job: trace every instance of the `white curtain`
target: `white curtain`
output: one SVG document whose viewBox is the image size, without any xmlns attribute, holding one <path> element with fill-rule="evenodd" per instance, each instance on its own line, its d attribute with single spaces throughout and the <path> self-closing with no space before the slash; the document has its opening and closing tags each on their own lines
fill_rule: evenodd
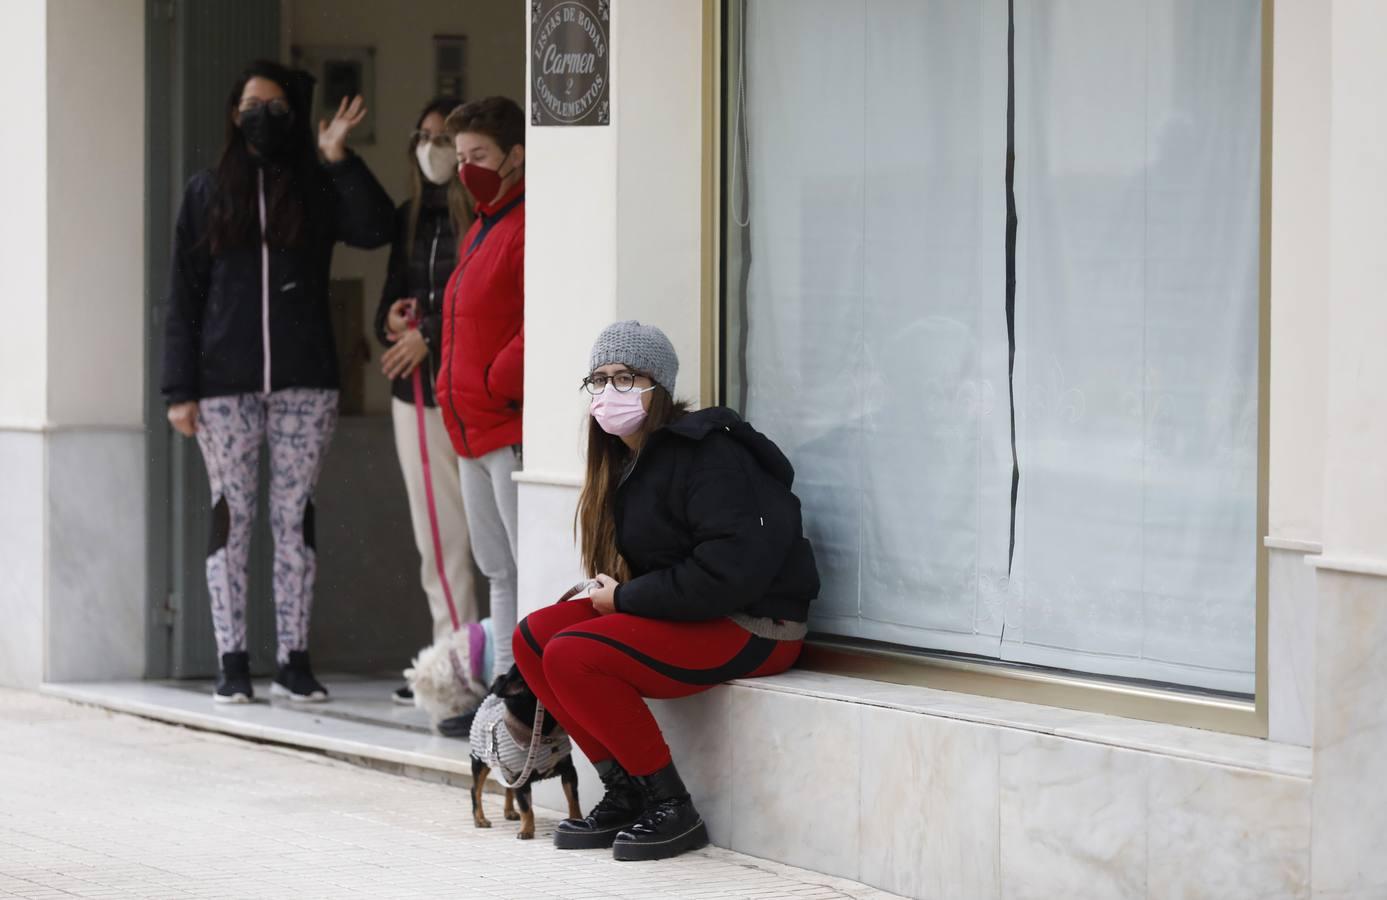
<svg viewBox="0 0 1387 900">
<path fill-rule="evenodd" d="M 1016 199 L 1019 211 L 1015 392 L 1020 481 L 1014 555 L 1009 556 L 1012 464 L 1005 308 L 1007 9 L 1006 0 L 747 0 L 744 109 L 733 141 L 747 138 L 733 192 L 744 191 L 749 260 L 744 297 L 730 297 L 729 310 L 745 333 L 746 415 L 789 453 L 825 584 L 812 621 L 818 630 L 899 644 L 1230 690 L 1250 691 L 1254 628 L 1259 77 L 1258 0 L 1106 0 L 1016 3 Z"/>
<path fill-rule="evenodd" d="M 1004 164 L 1006 66 L 1004 1 L 939 3 L 754 0 L 748 8 L 746 64 L 750 257 L 747 291 L 747 415 L 785 444 L 798 470 L 797 486 L 825 585 L 814 625 L 823 630 L 905 644 L 996 656 L 1004 602 L 1010 454 L 1006 431 L 1006 335 L 1001 296 L 1004 216 L 992 177 Z"/>
<path fill-rule="evenodd" d="M 1024 587 L 1008 611 L 1003 657 L 1090 671 L 1251 692 L 1254 661 L 1256 540 L 1260 22 L 1258 0 L 1068 0 L 1018 4 L 1016 41 L 1018 258 L 1017 383 L 1022 492 L 1016 568 Z"/>
</svg>

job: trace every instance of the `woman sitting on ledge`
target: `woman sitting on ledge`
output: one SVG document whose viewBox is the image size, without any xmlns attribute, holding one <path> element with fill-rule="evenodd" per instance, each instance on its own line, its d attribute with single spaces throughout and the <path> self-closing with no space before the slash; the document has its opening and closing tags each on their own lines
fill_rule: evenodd
<svg viewBox="0 0 1387 900">
<path fill-rule="evenodd" d="M 615 859 L 660 859 L 707 844 L 707 830 L 673 764 L 669 748 L 642 697 L 665 699 L 693 695 L 730 679 L 776 674 L 789 668 L 802 649 L 810 601 L 818 595 L 819 580 L 811 547 L 802 534 L 800 504 L 790 489 L 794 471 L 780 449 L 726 407 L 690 412 L 673 398 L 678 361 L 669 339 L 657 328 L 626 320 L 607 327 L 594 345 L 584 386 L 592 396 L 585 480 L 577 511 L 583 564 L 595 584 L 588 599 L 559 603 L 535 612 L 518 624 L 513 643 L 516 661 L 529 686 L 593 762 L 605 786 L 606 794 L 586 818 L 561 821 L 555 835 L 556 848 L 613 848 Z"/>
</svg>

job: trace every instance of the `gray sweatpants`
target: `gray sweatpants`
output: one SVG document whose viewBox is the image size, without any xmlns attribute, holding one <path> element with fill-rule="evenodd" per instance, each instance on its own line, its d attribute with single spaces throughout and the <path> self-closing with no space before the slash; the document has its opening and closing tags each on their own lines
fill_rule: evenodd
<svg viewBox="0 0 1387 900">
<path fill-rule="evenodd" d="M 518 492 L 511 475 L 521 468 L 521 447 L 517 445 L 501 448 L 477 458 L 458 457 L 459 475 L 473 558 L 490 583 L 490 612 L 495 645 L 494 677 L 506 673 L 514 663 L 510 640 L 517 624 Z"/>
</svg>

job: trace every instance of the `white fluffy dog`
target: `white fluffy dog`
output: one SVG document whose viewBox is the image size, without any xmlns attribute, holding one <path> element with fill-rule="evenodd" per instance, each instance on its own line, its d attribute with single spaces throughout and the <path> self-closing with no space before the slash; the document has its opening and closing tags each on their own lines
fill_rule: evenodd
<svg viewBox="0 0 1387 900">
<path fill-rule="evenodd" d="M 440 722 L 477 709 L 489 691 L 486 677 L 490 672 L 491 638 L 490 619 L 480 624 L 472 623 L 464 624 L 461 629 L 439 639 L 421 651 L 403 673 L 413 693 L 415 705 L 427 713 L 435 730 Z"/>
</svg>

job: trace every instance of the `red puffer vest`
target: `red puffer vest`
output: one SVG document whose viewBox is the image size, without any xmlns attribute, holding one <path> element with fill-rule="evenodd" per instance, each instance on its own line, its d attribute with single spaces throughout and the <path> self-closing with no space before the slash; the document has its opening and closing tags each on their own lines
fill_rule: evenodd
<svg viewBox="0 0 1387 900">
<path fill-rule="evenodd" d="M 435 395 L 454 446 L 460 456 L 475 458 L 522 441 L 524 326 L 524 242 L 525 220 L 523 179 L 494 204 L 478 205 L 479 215 L 458 246 L 460 262 L 446 286 L 442 316 L 442 350 Z"/>
</svg>

